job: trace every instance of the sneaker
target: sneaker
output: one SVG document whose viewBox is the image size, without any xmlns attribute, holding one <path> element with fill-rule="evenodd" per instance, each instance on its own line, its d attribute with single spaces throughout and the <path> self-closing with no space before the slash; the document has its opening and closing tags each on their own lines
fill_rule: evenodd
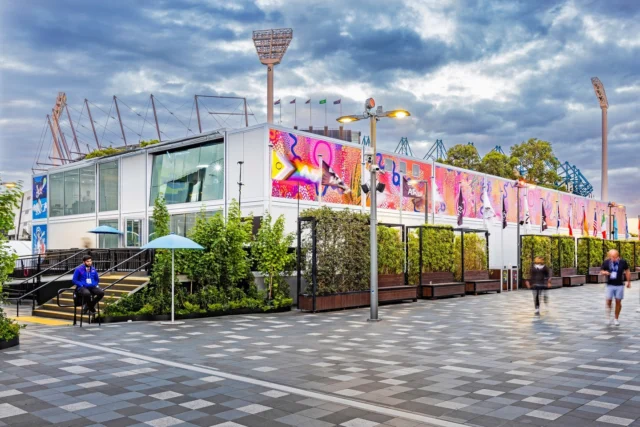
<svg viewBox="0 0 640 427">
<path fill-rule="evenodd" d="M 539 315 L 540 314 L 540 310 L 539 309 L 535 309 L 535 315 Z"/>
<path fill-rule="evenodd" d="M 615 326 L 620 326 L 620 321 L 619 323 L 618 319 L 614 319 L 613 324 Z"/>
</svg>

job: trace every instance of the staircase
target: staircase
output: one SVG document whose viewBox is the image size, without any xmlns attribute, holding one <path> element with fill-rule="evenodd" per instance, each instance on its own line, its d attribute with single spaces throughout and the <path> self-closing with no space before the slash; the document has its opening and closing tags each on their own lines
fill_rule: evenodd
<svg viewBox="0 0 640 427">
<path fill-rule="evenodd" d="M 121 278 L 129 273 L 111 273 L 100 278 L 100 286 L 102 289 L 109 288 L 105 290 L 105 295 L 100 304 L 101 312 L 104 308 L 105 302 L 114 303 L 123 296 L 131 293 L 139 288 L 147 285 L 149 281 L 149 277 L 145 274 L 141 273 L 137 273 L 126 278 Z M 32 316 L 36 316 L 73 321 L 73 315 L 74 311 L 73 304 L 72 292 L 66 292 L 61 295 L 59 300 L 61 305 L 69 305 L 69 307 L 58 307 L 57 298 L 54 298 L 33 310 Z M 78 322 L 81 312 L 81 307 L 77 308 Z M 85 314 L 83 321 L 88 323 L 89 319 Z M 117 284 L 111 285 L 121 279 Z"/>
</svg>

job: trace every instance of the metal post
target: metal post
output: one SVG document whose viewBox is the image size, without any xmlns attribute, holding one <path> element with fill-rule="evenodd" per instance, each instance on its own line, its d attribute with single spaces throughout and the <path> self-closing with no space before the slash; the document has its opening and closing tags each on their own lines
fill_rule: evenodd
<svg viewBox="0 0 640 427">
<path fill-rule="evenodd" d="M 113 99 L 113 100 L 115 104 L 116 111 L 118 118 L 125 146 L 127 145 L 126 136 L 124 130 L 123 124 L 122 122 L 118 104 L 117 102 L 117 98 L 114 94 Z"/>
<path fill-rule="evenodd" d="M 422 295 L 422 287 L 423 283 L 422 283 L 423 255 L 423 228 L 421 225 L 419 228 L 419 269 L 418 273 L 419 277 L 419 282 L 418 282 L 420 289 L 420 295 Z"/>
<path fill-rule="evenodd" d="M 608 129 L 607 117 L 607 113 L 608 109 L 606 108 L 601 108 L 602 112 L 602 159 L 601 182 L 601 199 L 606 202 L 608 201 L 608 154 L 607 143 L 608 145 L 607 136 Z"/>
<path fill-rule="evenodd" d="M 297 228 L 297 255 L 296 253 L 297 259 L 297 284 L 296 303 L 299 309 L 299 299 L 301 291 L 301 230 L 301 223 L 300 218 L 298 215 Z"/>
<path fill-rule="evenodd" d="M 245 127 L 248 127 L 248 118 L 247 101 L 245 96 L 244 101 L 244 107 L 245 123 Z"/>
<path fill-rule="evenodd" d="M 316 304 L 317 282 L 317 238 L 316 221 L 315 217 L 312 221 L 312 289 L 313 293 L 312 298 L 312 312 L 316 312 Z"/>
<path fill-rule="evenodd" d="M 403 211 L 402 213 L 403 208 L 402 203 L 403 205 L 403 183 L 404 185 L 403 179 L 403 175 L 400 171 L 399 175 L 400 177 L 400 182 L 399 203 L 399 219 L 400 219 L 399 223 L 402 224 L 403 216 Z"/>
<path fill-rule="evenodd" d="M 197 117 L 199 132 L 202 133 L 202 128 L 200 115 L 199 110 L 198 99 L 198 95 L 194 95 L 195 105 Z M 246 111 L 246 98 L 245 100 L 245 113 Z"/>
<path fill-rule="evenodd" d="M 520 290 L 520 283 L 522 274 L 521 269 L 522 271 L 521 264 L 521 240 L 520 227 L 521 229 L 520 220 L 520 207 L 521 203 L 520 196 L 520 187 L 518 184 L 517 189 L 517 262 L 516 264 L 518 268 L 518 280 L 516 288 Z"/>
<path fill-rule="evenodd" d="M 377 156 L 376 143 L 376 133 L 377 117 L 374 115 L 370 115 L 370 136 L 373 153 L 374 162 L 371 166 L 370 187 L 371 200 L 370 215 L 370 269 L 371 281 L 370 288 L 371 292 L 370 299 L 370 321 L 378 321 L 378 273 L 377 250 L 377 198 L 376 179 L 375 160 Z"/>
<path fill-rule="evenodd" d="M 241 209 L 241 200 L 242 186 L 244 185 L 242 182 L 242 173 L 243 161 L 238 161 L 239 169 L 239 182 L 238 180 L 239 192 L 238 203 L 241 216 L 242 216 Z"/>
<path fill-rule="evenodd" d="M 83 100 L 85 101 L 86 109 L 87 107 L 88 116 L 90 120 L 93 132 L 96 142 L 98 149 L 102 149 L 101 148 L 97 135 L 97 134 L 90 110 L 87 99 Z"/>
<path fill-rule="evenodd" d="M 71 116 L 69 112 L 68 107 L 65 102 L 65 109 L 68 117 L 74 140 L 75 145 L 77 152 L 80 152 L 80 149 L 75 129 L 73 126 L 73 124 Z"/>
<path fill-rule="evenodd" d="M 465 258 L 464 243 L 465 234 L 464 230 L 461 230 L 461 281 L 465 283 L 465 267 L 464 262 Z"/>
<path fill-rule="evenodd" d="M 174 323 L 174 290 L 175 282 L 174 284 L 175 278 L 174 269 L 175 255 L 175 251 L 176 250 L 172 249 L 172 269 L 171 273 L 172 277 L 172 285 L 171 292 L 172 290 L 171 297 L 171 323 Z"/>
<path fill-rule="evenodd" d="M 319 207 L 322 207 L 322 195 L 323 189 L 322 185 L 323 167 L 323 156 L 322 154 L 318 154 L 319 160 L 319 171 L 320 169 L 318 188 L 318 197 Z"/>
<path fill-rule="evenodd" d="M 159 127 L 158 119 L 157 117 L 157 113 L 155 105 L 153 93 L 152 95 L 151 93 L 150 97 L 153 111 L 155 120 L 158 137 L 158 141 L 162 141 L 161 137 L 161 133 Z"/>
<path fill-rule="evenodd" d="M 18 217 L 18 221 L 16 231 L 15 239 L 16 241 L 20 240 L 20 235 L 21 221 L 24 203 L 25 193 L 23 192 L 22 194 L 20 207 L 20 211 Z"/>
<path fill-rule="evenodd" d="M 425 216 L 424 221 L 425 219 L 425 224 L 427 224 L 429 223 L 428 214 L 429 210 L 428 209 L 429 200 L 428 193 L 429 188 L 428 181 L 425 180 L 424 182 L 425 186 L 425 198 L 424 196 L 425 202 L 425 206 L 424 208 L 425 212 Z"/>
<path fill-rule="evenodd" d="M 273 124 L 273 91 L 274 75 L 273 65 L 269 64 L 267 67 L 267 123 Z"/>
<path fill-rule="evenodd" d="M 408 265 L 409 267 L 408 258 L 408 231 L 406 226 L 402 225 L 402 240 L 405 251 L 404 256 L 404 283 L 406 287 L 408 284 Z"/>
<path fill-rule="evenodd" d="M 273 185 L 272 172 L 272 163 L 273 149 L 274 147 L 272 143 L 269 143 L 268 147 L 269 149 L 269 158 L 268 162 L 269 168 L 269 174 L 268 178 L 269 182 L 268 207 L 268 212 L 271 213 L 272 203 L 272 189 Z"/>
<path fill-rule="evenodd" d="M 54 114 L 53 116 L 54 122 L 58 130 L 59 140 L 63 149 L 64 149 L 64 153 L 65 154 L 60 157 L 66 158 L 68 160 L 72 159 L 71 158 L 70 151 L 66 142 L 66 139 L 63 132 L 62 131 L 58 117 L 57 118 Z"/>
</svg>

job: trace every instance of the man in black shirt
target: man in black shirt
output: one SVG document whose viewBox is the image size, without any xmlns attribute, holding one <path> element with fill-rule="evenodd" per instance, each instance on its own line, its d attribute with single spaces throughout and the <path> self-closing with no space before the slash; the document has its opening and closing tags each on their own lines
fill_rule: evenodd
<svg viewBox="0 0 640 427">
<path fill-rule="evenodd" d="M 631 289 L 630 270 L 627 261 L 621 258 L 617 250 L 609 250 L 608 257 L 604 262 L 601 269 L 601 274 L 607 275 L 608 279 L 606 288 L 607 324 L 611 324 L 610 316 L 611 312 L 612 300 L 616 299 L 615 316 L 613 323 L 615 326 L 619 326 L 619 317 L 622 306 L 621 302 L 624 297 L 624 278 L 627 283 L 626 287 Z"/>
</svg>

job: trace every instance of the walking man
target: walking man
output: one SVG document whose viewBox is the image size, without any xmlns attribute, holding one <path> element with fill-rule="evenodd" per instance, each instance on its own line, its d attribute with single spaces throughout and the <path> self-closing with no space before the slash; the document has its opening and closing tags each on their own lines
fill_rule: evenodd
<svg viewBox="0 0 640 427">
<path fill-rule="evenodd" d="M 601 269 L 601 274 L 607 275 L 608 279 L 606 287 L 606 298 L 607 324 L 611 325 L 611 315 L 612 301 L 614 298 L 616 302 L 615 309 L 615 316 L 612 324 L 619 327 L 619 317 L 622 307 L 622 300 L 624 297 L 624 278 L 627 283 L 626 287 L 631 289 L 630 271 L 628 262 L 620 257 L 617 250 L 609 250 L 608 257 L 604 262 Z"/>
<path fill-rule="evenodd" d="M 551 274 L 549 269 L 545 264 L 544 258 L 539 256 L 534 258 L 534 263 L 531 268 L 530 273 L 530 279 L 525 282 L 527 288 L 532 289 L 536 315 L 540 315 L 540 297 L 543 297 L 545 304 L 547 304 L 547 300 L 546 289 L 551 287 Z"/>
<path fill-rule="evenodd" d="M 95 306 L 104 296 L 104 292 L 99 286 L 99 277 L 97 271 L 92 265 L 92 259 L 90 255 L 85 255 L 83 258 L 83 264 L 77 267 L 74 272 L 72 281 L 76 288 L 76 292 L 81 298 L 83 306 L 82 309 L 82 314 L 91 313 L 95 313 Z"/>
</svg>

